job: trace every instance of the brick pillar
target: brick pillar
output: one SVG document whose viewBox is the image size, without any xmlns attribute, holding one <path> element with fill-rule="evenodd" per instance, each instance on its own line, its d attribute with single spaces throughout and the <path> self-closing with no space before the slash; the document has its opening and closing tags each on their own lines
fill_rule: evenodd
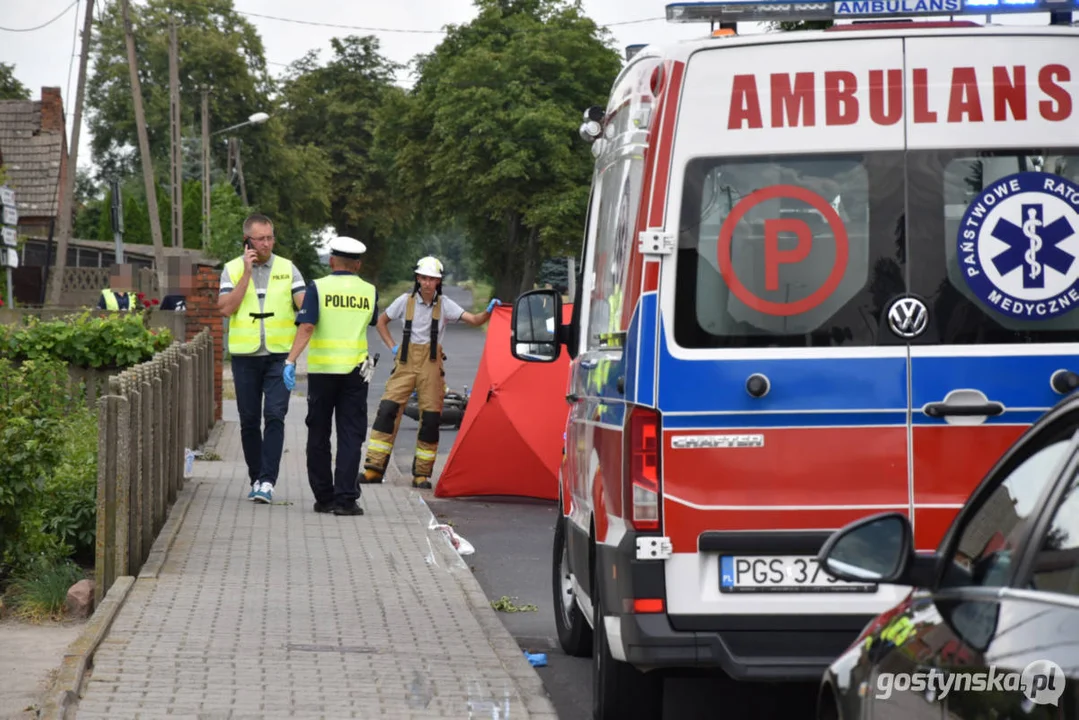
<svg viewBox="0 0 1079 720">
<path fill-rule="evenodd" d="M 186 339 L 190 340 L 205 327 L 209 327 L 215 350 L 214 385 L 215 419 L 220 421 L 222 410 L 222 377 L 224 360 L 223 319 L 217 309 L 217 305 L 220 277 L 219 271 L 211 266 L 197 264 L 193 290 L 186 297 Z"/>
</svg>

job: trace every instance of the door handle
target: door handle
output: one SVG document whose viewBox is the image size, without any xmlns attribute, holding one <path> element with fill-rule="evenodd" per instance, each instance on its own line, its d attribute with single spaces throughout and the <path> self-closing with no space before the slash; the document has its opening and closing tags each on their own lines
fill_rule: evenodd
<svg viewBox="0 0 1079 720">
<path fill-rule="evenodd" d="M 571 405 L 580 402 L 583 398 L 579 395 L 575 393 L 570 393 L 565 396 L 566 402 Z"/>
<path fill-rule="evenodd" d="M 962 416 L 996 416 L 1004 413 L 1004 405 L 998 402 L 990 402 L 974 405 L 955 405 L 941 402 L 927 404 L 924 408 L 924 413 L 931 417 Z"/>
</svg>

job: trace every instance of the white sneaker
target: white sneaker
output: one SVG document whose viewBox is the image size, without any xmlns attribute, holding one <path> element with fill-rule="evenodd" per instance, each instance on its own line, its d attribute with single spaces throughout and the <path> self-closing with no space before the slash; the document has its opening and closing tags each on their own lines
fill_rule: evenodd
<svg viewBox="0 0 1079 720">
<path fill-rule="evenodd" d="M 263 481 L 254 494 L 253 501 L 268 504 L 272 502 L 274 488 L 271 483 Z"/>
</svg>

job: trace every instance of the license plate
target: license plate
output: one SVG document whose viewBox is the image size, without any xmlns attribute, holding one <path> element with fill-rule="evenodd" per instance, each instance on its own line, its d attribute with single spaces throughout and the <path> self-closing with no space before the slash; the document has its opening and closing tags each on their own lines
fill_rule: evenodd
<svg viewBox="0 0 1079 720">
<path fill-rule="evenodd" d="M 846 582 L 835 579 L 820 568 L 815 557 L 799 556 L 721 556 L 720 561 L 720 590 L 727 593 L 746 592 L 872 592 L 876 590 L 876 584 Z"/>
</svg>

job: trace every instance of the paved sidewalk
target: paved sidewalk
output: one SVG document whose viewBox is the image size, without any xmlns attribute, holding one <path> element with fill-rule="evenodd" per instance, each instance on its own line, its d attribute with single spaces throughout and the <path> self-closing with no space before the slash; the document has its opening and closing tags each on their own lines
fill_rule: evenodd
<svg viewBox="0 0 1079 720">
<path fill-rule="evenodd" d="M 192 718 L 272 717 L 383 718 L 529 718 L 553 720 L 557 717 L 538 677 L 493 611 L 467 567 L 440 535 L 428 531 L 429 510 L 399 476 L 383 486 L 363 486 L 364 517 L 339 517 L 314 513 L 304 470 L 305 400 L 294 397 L 288 414 L 282 470 L 273 506 L 257 505 L 245 499 L 248 487 L 233 403 L 226 401 L 225 420 L 214 432 L 220 461 L 199 462 L 184 491 L 194 496 L 158 578 L 139 578 L 94 659 L 94 667 L 78 707 L 77 718 L 187 717 Z"/>
</svg>

